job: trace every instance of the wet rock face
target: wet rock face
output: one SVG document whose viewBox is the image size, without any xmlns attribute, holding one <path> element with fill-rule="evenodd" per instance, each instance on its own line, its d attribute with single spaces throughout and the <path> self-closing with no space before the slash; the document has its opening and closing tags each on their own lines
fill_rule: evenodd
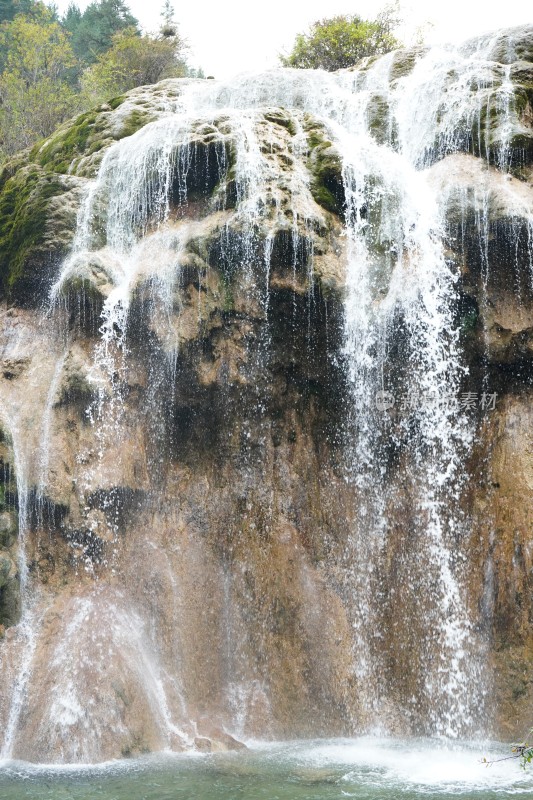
<svg viewBox="0 0 533 800">
<path fill-rule="evenodd" d="M 5 169 L 0 182 L 0 261 L 5 300 L 0 316 L 0 464 L 4 477 L 0 506 L 0 723 L 6 753 L 31 760 L 89 762 L 167 748 L 209 751 L 239 747 L 242 739 L 351 734 L 380 727 L 396 734 L 473 735 L 483 729 L 514 737 L 517 697 L 525 719 L 532 714 L 533 692 L 527 675 L 531 649 L 531 361 L 533 353 L 532 189 L 528 149 L 501 135 L 505 113 L 526 139 L 531 133 L 528 105 L 517 103 L 528 86 L 527 31 L 506 32 L 498 41 L 511 56 L 473 64 L 468 44 L 445 65 L 423 49 L 400 52 L 335 76 L 286 70 L 221 86 L 172 80 L 132 92 L 74 121 Z M 458 411 L 413 405 L 413 397 L 429 393 L 470 398 Z M 417 130 L 407 116 L 414 96 L 420 99 Z M 501 105 L 512 81 L 517 107 Z M 485 119 L 481 144 L 473 119 Z M 7 224 L 11 208 L 22 226 Z"/>
<path fill-rule="evenodd" d="M 0 473 L 1 477 L 0 490 L 0 552 L 0 626 L 3 632 L 6 628 L 17 624 L 20 619 L 20 578 L 18 566 L 17 538 L 18 530 L 17 512 L 15 507 L 17 492 L 13 461 L 13 453 L 3 437 L 0 442 Z"/>
<path fill-rule="evenodd" d="M 473 361 L 485 359 L 495 365 L 518 365 L 531 359 L 533 317 L 531 227 L 533 204 L 532 184 L 487 166 L 483 161 L 464 154 L 457 154 L 444 159 L 427 170 L 429 183 L 440 193 L 440 202 L 447 230 L 447 245 L 457 266 L 461 299 L 458 311 L 469 358 Z"/>
<path fill-rule="evenodd" d="M 43 329 L 39 357 L 28 337 L 42 318 L 38 310 L 11 308 L 4 319 L 4 372 L 6 409 L 34 439 L 23 444 L 28 484 L 28 513 L 24 521 L 31 594 L 39 616 L 32 675 L 12 743 L 22 759 L 87 761 L 172 747 L 216 750 L 239 747 L 239 736 L 300 734 L 350 729 L 349 625 L 343 606 L 321 568 L 328 521 L 335 518 L 334 494 L 338 493 L 345 380 L 341 369 L 343 264 L 340 219 L 313 199 L 307 165 L 313 146 L 301 132 L 300 155 L 292 155 L 296 124 L 288 113 L 268 108 L 253 121 L 264 169 L 258 208 L 246 204 L 246 175 L 236 157 L 241 131 L 222 114 L 210 124 L 194 122 L 181 144 L 179 130 L 169 159 L 167 207 L 162 221 L 160 173 L 152 162 L 146 180 L 139 183 L 132 233 L 144 232 L 147 247 L 131 285 L 127 323 L 114 317 L 108 353 L 101 349 L 102 312 L 123 278 L 110 223 L 102 224 L 113 181 L 119 172 L 112 152 L 91 213 L 90 256 L 79 248 L 57 291 L 58 305 Z M 15 671 L 25 662 L 24 630 L 14 628 L 12 645 Z M 165 263 L 174 269 L 165 287 L 153 277 Z M 320 473 L 319 463 L 331 463 L 324 476 L 308 485 L 307 475 Z M 320 507 L 322 536 L 311 520 Z M 7 691 L 1 709 L 7 722 L 10 700 Z M 99 720 L 93 734 L 86 733 L 89 719 Z M 248 234 L 249 215 L 254 215 L 254 233 Z M 116 336 L 128 339 L 123 354 Z M 40 154 L 56 152 L 52 141 Z"/>
</svg>

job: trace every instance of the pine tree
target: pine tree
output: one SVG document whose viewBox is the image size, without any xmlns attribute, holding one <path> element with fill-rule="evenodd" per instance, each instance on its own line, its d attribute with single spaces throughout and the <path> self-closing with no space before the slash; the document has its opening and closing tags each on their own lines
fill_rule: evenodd
<svg viewBox="0 0 533 800">
<path fill-rule="evenodd" d="M 161 35 L 165 37 L 172 37 L 177 35 L 177 26 L 174 19 L 175 11 L 173 6 L 170 0 L 165 0 L 161 13 L 163 21 L 161 28 Z"/>
<path fill-rule="evenodd" d="M 95 63 L 99 55 L 107 51 L 112 45 L 114 35 L 120 31 L 132 27 L 140 35 L 139 23 L 123 0 L 99 0 L 89 4 L 78 20 L 75 9 L 71 11 L 69 24 L 72 25 L 72 44 L 75 54 L 83 63 L 88 64 Z"/>
<path fill-rule="evenodd" d="M 17 14 L 28 14 L 34 8 L 41 4 L 34 2 L 31 0 L 0 0 L 0 23 L 12 21 Z"/>
<path fill-rule="evenodd" d="M 73 2 L 71 2 L 68 7 L 61 21 L 63 28 L 73 34 L 74 34 L 81 22 L 82 18 L 82 13 L 79 7 Z"/>
</svg>

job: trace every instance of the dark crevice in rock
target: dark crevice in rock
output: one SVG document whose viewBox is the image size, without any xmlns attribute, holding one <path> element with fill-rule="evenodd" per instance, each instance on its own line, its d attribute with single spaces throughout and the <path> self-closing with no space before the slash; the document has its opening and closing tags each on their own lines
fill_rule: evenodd
<svg viewBox="0 0 533 800">
<path fill-rule="evenodd" d="M 117 486 L 107 489 L 99 489 L 89 495 L 87 501 L 88 509 L 97 509 L 103 512 L 110 528 L 118 533 L 123 533 L 127 527 L 136 517 L 142 508 L 146 498 L 145 491 L 138 489 L 134 489 L 128 486 Z"/>
</svg>

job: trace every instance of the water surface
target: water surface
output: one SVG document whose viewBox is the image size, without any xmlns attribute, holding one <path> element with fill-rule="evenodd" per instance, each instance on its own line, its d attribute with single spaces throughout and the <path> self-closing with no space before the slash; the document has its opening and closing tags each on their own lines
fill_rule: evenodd
<svg viewBox="0 0 533 800">
<path fill-rule="evenodd" d="M 372 738 L 353 740 L 339 739 L 252 745 L 247 752 L 200 755 L 158 755 L 95 766 L 48 766 L 6 761 L 0 769 L 0 797 L 4 800 L 49 799 L 58 800 L 92 800 L 98 798 L 109 800 L 241 800 L 329 800 L 347 798 L 362 800 L 410 800 L 415 797 L 436 800 L 459 796 L 465 800 L 485 800 L 514 796 L 533 799 L 533 771 L 524 771 L 516 761 L 502 761 L 487 767 L 481 763 L 481 757 L 499 758 L 508 754 L 507 746 L 495 745 L 437 743 L 430 741 L 405 742 Z"/>
</svg>

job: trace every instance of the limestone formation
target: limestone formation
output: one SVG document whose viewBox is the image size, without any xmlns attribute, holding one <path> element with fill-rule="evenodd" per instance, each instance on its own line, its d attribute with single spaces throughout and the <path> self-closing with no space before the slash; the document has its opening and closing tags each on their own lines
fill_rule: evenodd
<svg viewBox="0 0 533 800">
<path fill-rule="evenodd" d="M 49 139 L 6 165 L 0 177 L 0 471 L 0 720 L 4 752 L 19 759 L 84 763 L 163 749 L 216 751 L 241 747 L 247 737 L 280 738 L 354 734 L 380 726 L 394 734 L 515 737 L 533 716 L 532 547 L 533 192 L 531 152 L 530 28 L 502 34 L 438 62 L 423 48 L 396 53 L 335 75 L 287 69 L 230 82 L 171 80 L 136 90 L 66 124 Z"/>
</svg>

